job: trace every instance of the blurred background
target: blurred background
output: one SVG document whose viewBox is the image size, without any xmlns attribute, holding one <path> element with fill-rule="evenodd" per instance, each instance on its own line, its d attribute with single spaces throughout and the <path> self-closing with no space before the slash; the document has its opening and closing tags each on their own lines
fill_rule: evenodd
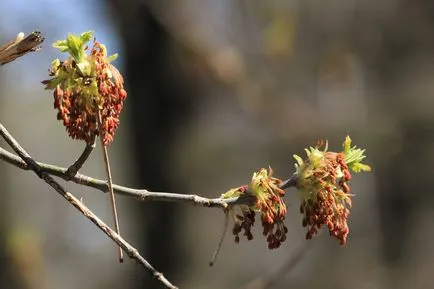
<svg viewBox="0 0 434 289">
<path fill-rule="evenodd" d="M 325 233 L 306 243 L 294 189 L 287 192 L 289 239 L 277 250 L 269 251 L 258 225 L 253 241 L 235 244 L 229 232 L 215 267 L 209 268 L 208 263 L 218 239 L 223 221 L 222 211 L 183 204 L 138 202 L 125 197 L 118 197 L 121 232 L 154 266 L 181 288 L 262 288 L 258 279 L 273 276 L 271 288 L 431 288 L 434 265 L 433 224 L 432 170 L 434 157 L 434 2 L 429 0 L 354 0 L 304 1 L 188 0 L 167 1 L 128 0 L 42 0 L 38 1 L 2 0 L 0 4 L 0 43 L 6 42 L 20 32 L 42 31 L 47 36 L 41 51 L 28 55 L 0 68 L 0 120 L 36 160 L 68 167 L 84 149 L 84 143 L 69 139 L 61 123 L 57 121 L 51 93 L 43 90 L 40 81 L 46 79 L 51 60 L 61 56 L 50 44 L 58 39 L 64 39 L 68 32 L 77 33 L 93 29 L 99 41 L 106 44 L 110 53 L 118 52 L 120 56 L 116 62 L 126 81 L 128 97 L 115 140 L 109 149 L 115 183 L 153 190 L 216 196 L 230 188 L 247 183 L 256 169 L 272 165 L 278 177 L 285 178 L 293 172 L 292 153 L 302 154 L 305 147 L 327 137 L 331 149 L 339 149 L 346 134 L 350 134 L 357 145 L 366 148 L 373 173 L 357 175 L 352 184 L 354 194 L 348 245 L 342 248 Z M 0 162 L 0 289 L 34 289 L 162 288 L 144 269 L 128 259 L 122 266 L 117 261 L 115 246 L 110 240 L 34 175 Z M 69 183 L 67 187 L 108 223 L 112 221 L 108 197 L 100 192 Z M 102 152 L 97 148 L 81 172 L 104 179 Z M 295 267 L 276 275 L 277 271 L 307 243 L 309 248 Z"/>
</svg>

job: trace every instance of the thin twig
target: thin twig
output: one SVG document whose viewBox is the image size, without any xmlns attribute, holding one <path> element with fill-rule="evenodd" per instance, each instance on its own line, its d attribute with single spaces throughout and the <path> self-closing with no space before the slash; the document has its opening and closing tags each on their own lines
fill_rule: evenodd
<svg viewBox="0 0 434 289">
<path fill-rule="evenodd" d="M 301 261 L 308 251 L 309 247 L 306 243 L 301 244 L 281 266 L 273 273 L 266 277 L 260 277 L 256 278 L 250 282 L 245 286 L 245 289 L 265 289 L 269 288 L 275 284 L 277 280 L 280 280 L 292 270 Z"/>
<path fill-rule="evenodd" d="M 3 65 L 12 61 L 20 57 L 29 52 L 36 51 L 39 49 L 39 46 L 45 39 L 40 32 L 35 31 L 24 37 L 24 32 L 20 32 L 16 37 L 16 38 L 0 46 L 0 65 Z"/>
<path fill-rule="evenodd" d="M 283 181 L 279 186 L 280 188 L 284 190 L 291 187 L 295 187 L 297 184 L 297 175 L 295 174 L 293 174 L 290 178 Z"/>
<path fill-rule="evenodd" d="M 100 110 L 98 108 L 98 127 L 100 135 L 100 142 L 103 153 L 105 168 L 107 176 L 107 182 L 109 190 L 110 200 L 116 233 L 120 235 L 120 231 L 119 222 L 116 205 L 116 202 L 113 189 L 113 184 L 110 165 L 107 149 L 107 147 L 104 143 L 102 123 L 102 119 Z M 118 259 L 121 264 L 123 261 L 123 253 L 121 247 L 118 247 Z"/>
<path fill-rule="evenodd" d="M 88 158 L 95 147 L 96 139 L 96 138 L 95 134 L 92 134 L 91 137 L 90 142 L 85 144 L 87 145 L 86 146 L 84 150 L 78 159 L 69 167 L 65 173 L 66 175 L 67 180 L 71 180 L 77 173 L 82 167 Z"/>
<path fill-rule="evenodd" d="M 172 202 L 187 203 L 204 207 L 225 208 L 229 206 L 244 204 L 249 205 L 254 199 L 246 195 L 242 195 L 242 198 L 236 197 L 227 199 L 217 198 L 207 198 L 194 194 L 183 194 L 163 192 L 154 192 L 143 189 L 137 189 L 113 184 L 114 193 L 139 199 L 141 201 L 157 201 Z M 78 173 L 70 180 L 78 184 L 94 188 L 103 192 L 108 192 L 108 185 L 106 181 L 94 178 Z M 0 159 L 15 166 L 23 170 L 29 170 L 29 166 L 17 156 L 0 147 Z M 57 166 L 40 162 L 38 164 L 42 170 L 51 175 L 67 180 L 65 173 L 67 169 Z M 291 182 L 285 180 L 282 184 Z"/>
<path fill-rule="evenodd" d="M 140 264 L 151 273 L 153 277 L 162 283 L 166 288 L 176 289 L 177 287 L 172 284 L 145 259 L 140 254 L 137 249 L 136 249 L 127 242 L 100 219 L 88 208 L 79 200 L 67 191 L 46 172 L 31 157 L 19 144 L 0 122 L 0 134 L 12 148 L 22 159 L 32 171 L 33 171 L 42 179 L 53 188 L 73 206 L 77 209 L 118 245 L 123 248 L 129 257 Z"/>
<path fill-rule="evenodd" d="M 209 264 L 209 266 L 213 266 L 215 262 L 223 243 L 226 233 L 229 221 L 229 212 L 227 209 L 225 212 L 225 216 L 223 228 L 220 238 L 220 239 L 216 248 Z"/>
</svg>

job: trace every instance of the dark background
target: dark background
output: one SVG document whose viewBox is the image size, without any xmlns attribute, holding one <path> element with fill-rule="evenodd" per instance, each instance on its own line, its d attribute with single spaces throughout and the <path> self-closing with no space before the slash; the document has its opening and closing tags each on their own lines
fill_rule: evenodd
<svg viewBox="0 0 434 289">
<path fill-rule="evenodd" d="M 311 1 L 180 0 L 176 1 L 117 0 L 97 1 L 24 1 L 3 0 L 0 4 L 0 41 L 5 42 L 20 32 L 42 31 L 47 38 L 40 52 L 28 55 L 0 69 L 0 120 L 36 160 L 67 166 L 78 156 L 84 145 L 68 138 L 52 107 L 52 97 L 40 83 L 47 75 L 51 60 L 61 56 L 49 44 L 67 35 L 93 29 L 98 40 L 106 44 L 110 53 L 118 52 L 121 56 L 116 62 L 126 81 L 128 96 L 115 141 L 110 148 L 115 183 L 153 190 L 197 194 L 214 197 L 228 189 L 248 182 L 254 169 L 272 165 L 277 176 L 284 178 L 293 172 L 292 153 L 302 154 L 304 147 L 315 144 L 318 139 L 327 138 L 331 148 L 338 150 L 346 134 L 350 134 L 357 145 L 367 148 L 368 162 L 373 168 L 373 174 L 356 176 L 352 184 L 355 194 L 350 222 L 351 233 L 346 247 L 342 248 L 325 233 L 309 242 L 310 248 L 293 270 L 275 277 L 273 288 L 431 288 L 434 265 L 432 186 L 434 155 L 434 81 L 434 2 L 427 0 L 349 1 L 345 0 Z M 32 174 L 0 162 L 0 288 L 90 288 L 160 288 L 143 269 L 127 259 L 124 265 L 117 264 L 115 245 Z M 224 216 L 219 210 L 167 203 L 142 203 L 118 196 L 122 235 L 140 250 L 147 259 L 180 288 L 258 288 L 248 284 L 257 278 L 270 276 L 305 243 L 295 190 L 290 190 L 287 199 L 290 212 L 287 217 L 288 239 L 279 250 L 269 251 L 259 229 L 255 229 L 255 240 L 236 245 L 228 234 L 217 264 L 211 269 L 207 265 L 219 235 Z M 108 198 L 99 192 L 69 184 L 69 188 L 106 221 L 111 220 Z M 101 151 L 97 148 L 82 172 L 103 179 L 104 173 Z"/>
</svg>

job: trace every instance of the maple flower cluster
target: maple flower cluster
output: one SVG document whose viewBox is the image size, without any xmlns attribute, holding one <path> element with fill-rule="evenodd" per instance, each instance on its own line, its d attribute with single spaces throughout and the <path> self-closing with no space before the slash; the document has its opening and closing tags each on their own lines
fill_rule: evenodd
<svg viewBox="0 0 434 289">
<path fill-rule="evenodd" d="M 327 151 L 327 143 L 321 151 L 321 145 L 313 148 L 306 149 L 307 158 L 305 161 L 296 155 L 294 157 L 297 162 L 296 167 L 297 183 L 296 187 L 301 199 L 300 211 L 303 215 L 303 219 L 302 223 L 307 229 L 306 239 L 311 239 L 323 226 L 327 226 L 331 236 L 336 238 L 341 245 L 345 245 L 349 231 L 347 221 L 352 203 L 349 182 L 352 178 L 350 169 L 356 172 L 365 171 L 369 171 L 370 167 L 360 162 L 365 158 L 364 151 L 355 147 L 351 147 L 351 139 L 347 137 L 343 146 L 343 151 L 339 153 Z"/>
<path fill-rule="evenodd" d="M 351 140 L 348 136 L 344 143 L 342 152 L 329 152 L 326 144 L 306 149 L 307 159 L 303 160 L 300 156 L 294 155 L 296 162 L 296 171 L 293 176 L 294 183 L 301 201 L 300 212 L 303 216 L 302 226 L 307 227 L 306 239 L 311 239 L 322 227 L 326 226 L 331 236 L 339 240 L 341 245 L 345 245 L 349 231 L 347 220 L 350 213 L 352 195 L 349 184 L 352 177 L 351 172 L 369 171 L 370 167 L 360 162 L 365 158 L 364 151 L 355 146 L 351 147 Z M 251 200 L 231 207 L 230 211 L 234 221 L 233 233 L 236 243 L 240 242 L 240 232 L 249 240 L 253 239 L 252 229 L 255 223 L 256 214 L 260 215 L 263 234 L 266 238 L 270 249 L 278 248 L 285 241 L 288 230 L 283 222 L 287 212 L 287 208 L 283 199 L 285 195 L 283 180 L 273 177 L 272 169 L 267 170 L 263 168 L 253 174 L 250 184 L 230 190 L 222 195 L 222 199 L 247 197 Z"/>
<path fill-rule="evenodd" d="M 251 205 L 243 205 L 237 206 L 240 212 L 232 211 L 234 223 L 233 233 L 237 244 L 240 240 L 239 234 L 244 229 L 244 236 L 249 240 L 254 239 L 251 230 L 255 222 L 255 217 L 256 213 L 260 213 L 261 222 L 263 229 L 263 235 L 266 236 L 269 248 L 272 249 L 278 248 L 286 239 L 287 227 L 283 224 L 287 210 L 283 198 L 286 192 L 278 186 L 283 182 L 280 179 L 273 177 L 273 172 L 270 167 L 268 171 L 263 168 L 254 173 L 250 185 L 246 185 L 229 191 L 222 195 L 222 198 L 227 198 L 238 197 L 244 195 L 252 196 L 253 201 Z"/>
<path fill-rule="evenodd" d="M 263 229 L 263 235 L 267 236 L 268 248 L 273 249 L 280 247 L 281 243 L 286 240 L 287 229 L 283 222 L 284 221 L 287 210 L 286 206 L 282 198 L 283 198 L 286 192 L 278 186 L 283 182 L 280 179 L 273 177 L 273 172 L 270 166 L 268 173 L 266 169 L 262 169 L 258 172 L 254 173 L 250 186 L 251 193 L 256 197 L 255 210 L 259 211 L 261 216 L 261 222 Z"/>
<path fill-rule="evenodd" d="M 103 140 L 105 147 L 113 141 L 114 133 L 119 124 L 119 116 L 123 106 L 123 102 L 128 95 L 123 87 L 123 79 L 120 73 L 110 62 L 117 58 L 117 55 L 107 56 L 107 51 L 105 46 L 94 39 L 91 50 L 86 44 L 92 39 L 92 32 L 86 32 L 79 35 L 68 35 L 66 40 L 56 41 L 53 46 L 63 52 L 67 52 L 71 55 L 64 61 L 57 59 L 53 61 L 49 74 L 52 78 L 42 82 L 46 89 L 53 90 L 54 102 L 54 108 L 58 109 L 57 119 L 62 121 L 69 135 L 74 139 L 81 139 L 89 143 L 93 135 L 99 135 Z"/>
</svg>

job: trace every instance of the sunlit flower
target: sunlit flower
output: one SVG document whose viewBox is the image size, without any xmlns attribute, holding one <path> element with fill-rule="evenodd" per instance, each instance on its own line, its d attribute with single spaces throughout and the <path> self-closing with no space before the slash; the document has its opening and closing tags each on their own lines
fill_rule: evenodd
<svg viewBox="0 0 434 289">
<path fill-rule="evenodd" d="M 360 162 L 365 158 L 364 151 L 355 146 L 351 147 L 351 140 L 348 136 L 343 143 L 343 152 L 334 152 L 328 151 L 327 142 L 305 150 L 308 157 L 304 160 L 299 156 L 293 155 L 297 162 L 295 166 L 296 170 L 292 177 L 285 181 L 274 177 L 272 169 L 267 170 L 263 168 L 253 174 L 250 184 L 231 189 L 220 196 L 225 200 L 233 199 L 230 204 L 229 213 L 233 217 L 234 225 L 232 232 L 235 237 L 235 242 L 240 243 L 240 233 L 248 240 L 253 240 L 252 229 L 255 223 L 256 214 L 260 215 L 263 234 L 266 238 L 269 249 L 276 249 L 286 240 L 287 228 L 284 224 L 287 208 L 283 199 L 285 195 L 284 189 L 295 186 L 301 199 L 300 211 L 303 216 L 302 225 L 307 228 L 306 239 L 310 239 L 326 226 L 331 236 L 339 240 L 341 245 L 345 245 L 349 234 L 349 229 L 347 221 L 350 213 L 352 195 L 349 183 L 352 178 L 351 172 L 369 171 L 370 167 Z"/>
<path fill-rule="evenodd" d="M 351 146 L 351 140 L 348 136 L 344 144 L 344 151 L 339 153 L 327 151 L 327 143 L 321 151 L 321 146 L 311 147 L 306 150 L 307 156 L 305 161 L 298 156 L 294 156 L 297 161 L 296 168 L 297 184 L 296 186 L 301 199 L 300 211 L 303 215 L 303 226 L 307 227 L 306 239 L 311 239 L 323 226 L 327 226 L 330 235 L 338 239 L 341 245 L 345 245 L 349 231 L 347 220 L 350 213 L 351 203 L 351 198 L 349 182 L 351 179 L 350 167 L 353 171 L 370 171 L 369 166 L 360 163 L 364 158 L 364 151 Z"/>
<path fill-rule="evenodd" d="M 283 222 L 284 219 L 287 212 L 286 206 L 282 198 L 284 197 L 285 193 L 279 186 L 282 182 L 282 180 L 273 177 L 273 172 L 270 166 L 268 173 L 264 168 L 254 173 L 249 189 L 250 192 L 256 197 L 255 210 L 260 213 L 264 236 L 267 236 L 268 245 L 270 249 L 278 248 L 286 239 L 287 229 Z"/>
<path fill-rule="evenodd" d="M 68 35 L 68 39 L 56 42 L 52 45 L 63 52 L 69 52 L 70 56 L 65 61 L 53 60 L 49 75 L 53 78 L 43 81 L 47 89 L 53 89 L 54 106 L 58 111 L 57 118 L 62 121 L 69 135 L 75 139 L 81 139 L 88 142 L 92 139 L 91 135 L 98 135 L 103 139 L 104 145 L 108 145 L 113 139 L 114 133 L 119 124 L 119 116 L 127 94 L 123 87 L 123 78 L 119 72 L 110 62 L 115 59 L 117 55 L 108 56 L 105 46 L 94 39 L 93 46 L 90 50 L 85 44 L 92 38 L 92 32 L 87 32 L 80 35 Z"/>
<path fill-rule="evenodd" d="M 230 210 L 234 220 L 233 234 L 237 243 L 240 241 L 239 233 L 244 231 L 243 235 L 249 240 L 254 239 L 251 230 L 255 222 L 255 216 L 258 212 L 261 217 L 261 223 L 263 227 L 263 235 L 267 237 L 268 247 L 272 249 L 278 248 L 286 239 L 287 229 L 283 222 L 287 211 L 286 206 L 282 198 L 285 193 L 279 186 L 282 182 L 281 180 L 272 176 L 273 172 L 270 168 L 268 173 L 266 169 L 262 169 L 254 173 L 251 182 L 249 186 L 242 186 L 238 188 L 230 190 L 221 196 L 224 199 L 243 196 L 248 196 L 252 198 L 251 204 L 244 204 L 238 205 Z"/>
</svg>

